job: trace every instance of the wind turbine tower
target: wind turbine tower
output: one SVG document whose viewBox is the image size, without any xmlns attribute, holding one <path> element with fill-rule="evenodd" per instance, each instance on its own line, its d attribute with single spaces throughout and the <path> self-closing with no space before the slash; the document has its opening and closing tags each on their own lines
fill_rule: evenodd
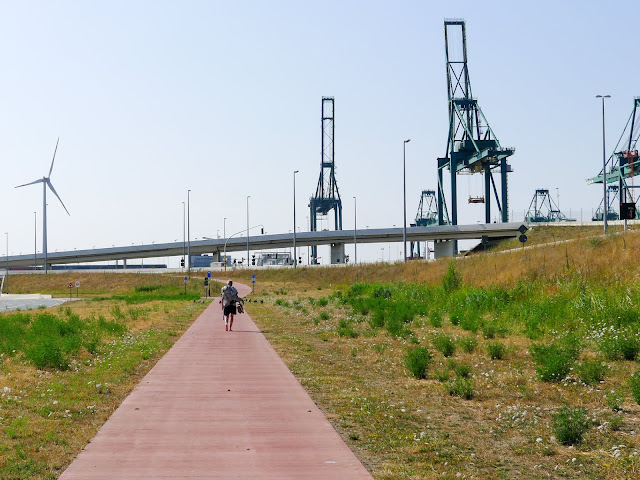
<svg viewBox="0 0 640 480">
<path fill-rule="evenodd" d="M 48 186 L 61 203 L 68 215 L 70 215 L 66 207 L 57 193 L 50 180 L 53 168 L 59 141 L 59 138 L 58 138 L 54 152 L 48 176 L 42 178 L 26 184 L 20 185 L 14 188 L 18 188 L 39 183 L 43 183 L 43 243 L 44 265 L 45 273 L 48 272 L 47 229 L 47 203 L 46 199 L 47 187 Z"/>
</svg>

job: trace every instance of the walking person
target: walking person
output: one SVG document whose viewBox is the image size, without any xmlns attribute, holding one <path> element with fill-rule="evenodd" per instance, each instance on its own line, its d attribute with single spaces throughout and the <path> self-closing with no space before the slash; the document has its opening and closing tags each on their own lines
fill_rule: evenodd
<svg viewBox="0 0 640 480">
<path fill-rule="evenodd" d="M 225 331 L 231 331 L 234 317 L 237 312 L 236 304 L 238 302 L 242 303 L 243 299 L 238 296 L 238 291 L 233 285 L 232 280 L 229 280 L 227 284 L 222 288 L 221 293 L 222 298 L 221 301 L 223 312 L 223 317 L 225 321 Z"/>
</svg>

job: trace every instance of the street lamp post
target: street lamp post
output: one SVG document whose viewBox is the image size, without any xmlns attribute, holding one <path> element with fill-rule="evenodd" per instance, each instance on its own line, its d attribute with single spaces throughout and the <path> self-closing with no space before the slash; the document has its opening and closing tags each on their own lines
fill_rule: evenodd
<svg viewBox="0 0 640 480">
<path fill-rule="evenodd" d="M 233 234 L 227 238 L 226 238 L 224 246 L 224 251 L 223 255 L 226 260 L 226 251 L 228 241 L 232 238 L 241 233 L 245 232 L 245 230 L 243 229 Z M 247 228 L 247 231 L 254 228 L 263 227 L 263 225 L 262 224 L 249 228 Z M 226 271 L 227 264 L 225 260 L 224 264 L 225 266 L 225 273 Z"/>
<path fill-rule="evenodd" d="M 37 214 L 34 210 L 34 268 L 37 268 Z"/>
<path fill-rule="evenodd" d="M 297 260 L 296 237 L 296 196 L 295 194 L 296 190 L 295 186 L 296 186 L 295 178 L 296 180 L 296 174 L 300 171 L 296 170 L 293 173 L 293 244 L 294 268 L 298 267 L 297 266 Z"/>
<path fill-rule="evenodd" d="M 403 240 L 404 262 L 408 261 L 407 260 L 406 249 L 406 144 L 411 141 L 408 139 L 403 142 L 403 203 L 404 207 L 403 212 L 404 212 L 403 219 Z"/>
<path fill-rule="evenodd" d="M 8 257 L 9 253 L 8 244 L 9 240 L 8 239 L 8 232 L 5 232 L 6 236 L 6 287 L 6 293 L 9 294 L 9 261 Z"/>
<path fill-rule="evenodd" d="M 602 131 L 603 165 L 603 218 L 604 232 L 607 233 L 607 216 L 608 212 L 607 191 L 606 164 L 606 158 L 605 135 L 605 99 L 612 97 L 609 95 L 597 95 L 596 98 L 602 98 Z"/>
<path fill-rule="evenodd" d="M 250 196 L 247 196 L 246 198 L 247 208 L 246 206 L 247 212 L 247 266 L 249 263 L 249 255 L 250 251 L 249 244 L 249 200 Z"/>
<path fill-rule="evenodd" d="M 190 275 L 191 262 L 190 253 L 190 190 L 191 192 L 190 188 L 188 191 L 187 210 L 187 261 L 188 259 L 187 269 Z"/>
<path fill-rule="evenodd" d="M 183 253 L 182 260 L 184 263 L 185 258 L 186 242 L 185 217 L 185 202 L 183 201 L 183 249 Z"/>
<path fill-rule="evenodd" d="M 355 196 L 353 197 L 354 201 L 354 264 L 357 264 L 357 200 Z"/>
</svg>

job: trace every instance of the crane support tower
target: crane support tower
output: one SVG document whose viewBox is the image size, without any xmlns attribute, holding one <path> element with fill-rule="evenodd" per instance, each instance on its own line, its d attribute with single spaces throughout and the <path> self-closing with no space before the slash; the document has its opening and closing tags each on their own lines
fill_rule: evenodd
<svg viewBox="0 0 640 480">
<path fill-rule="evenodd" d="M 446 19 L 444 23 L 446 64 L 448 89 L 449 131 L 447 142 L 446 156 L 438 159 L 438 225 L 448 224 L 457 225 L 458 217 L 457 194 L 457 174 L 484 174 L 484 197 L 476 198 L 473 203 L 485 203 L 485 223 L 491 223 L 491 190 L 493 190 L 502 222 L 508 222 L 508 202 L 507 173 L 512 171 L 506 160 L 514 153 L 515 148 L 503 148 L 488 123 L 478 103 L 477 99 L 473 98 L 468 70 L 465 21 L 457 19 L 452 20 Z M 445 168 L 450 170 L 451 217 L 448 210 L 444 192 L 443 173 Z M 498 193 L 493 176 L 494 171 L 500 171 L 500 197 Z"/>
<path fill-rule="evenodd" d="M 607 184 L 607 221 L 613 221 L 621 219 L 619 215 L 615 209 L 616 201 L 619 197 L 619 188 L 618 184 Z M 595 213 L 592 218 L 592 221 L 603 221 L 603 213 L 604 209 L 603 207 L 604 199 L 602 199 Z"/>
<path fill-rule="evenodd" d="M 316 193 L 309 201 L 310 213 L 310 231 L 318 231 L 318 217 L 327 215 L 333 209 L 335 219 L 334 226 L 335 230 L 342 230 L 342 205 L 335 175 L 335 150 L 334 135 L 335 131 L 334 114 L 334 97 L 323 97 L 321 115 L 321 168 Z M 344 261 L 344 245 L 331 245 L 331 263 L 340 263 Z M 317 246 L 311 246 L 311 264 L 318 264 Z"/>
<path fill-rule="evenodd" d="M 551 197 L 548 189 L 537 189 L 530 204 L 529 209 L 525 217 L 525 221 L 534 223 L 545 222 L 575 221 L 575 219 L 570 219 L 560 211 L 558 207 Z"/>
<path fill-rule="evenodd" d="M 423 190 L 421 196 L 417 212 L 415 219 L 415 223 L 409 224 L 413 227 L 418 226 L 427 226 L 436 225 L 438 222 L 438 214 L 436 198 L 436 192 L 433 190 Z M 421 258 L 420 246 L 420 242 L 411 241 L 410 246 L 411 258 Z"/>
<path fill-rule="evenodd" d="M 640 200 L 640 196 L 634 200 L 633 190 L 637 188 L 634 184 L 634 176 L 640 173 L 640 163 L 637 144 L 640 137 L 640 97 L 634 97 L 633 108 L 630 116 L 612 154 L 608 158 L 605 164 L 607 185 L 615 185 L 618 189 L 614 192 L 619 196 L 620 215 L 616 215 L 617 219 L 624 216 L 622 211 L 626 205 L 635 204 Z M 604 173 L 602 168 L 598 175 L 587 180 L 587 184 L 601 184 L 604 180 Z M 593 219 L 597 217 L 602 221 L 603 199 Z M 607 202 L 609 208 L 613 208 L 613 202 L 610 198 Z M 610 219 L 611 212 L 607 212 L 607 219 Z M 637 215 L 640 209 L 634 208 Z M 609 196 L 609 188 L 607 188 L 607 196 Z"/>
</svg>

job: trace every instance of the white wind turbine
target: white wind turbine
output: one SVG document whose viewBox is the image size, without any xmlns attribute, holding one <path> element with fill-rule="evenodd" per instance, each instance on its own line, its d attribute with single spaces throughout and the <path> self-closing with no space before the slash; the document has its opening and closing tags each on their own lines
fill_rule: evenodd
<svg viewBox="0 0 640 480">
<path fill-rule="evenodd" d="M 59 141 L 59 137 L 54 151 L 53 157 L 48 176 L 42 178 L 26 184 L 20 185 L 14 188 L 18 188 L 39 183 L 43 183 L 43 244 L 44 262 L 45 274 L 48 270 L 48 262 L 47 239 L 47 205 L 46 198 L 47 186 L 48 186 L 61 203 L 68 215 L 70 215 L 67 209 L 51 183 L 50 178 L 52 172 Z"/>
</svg>

